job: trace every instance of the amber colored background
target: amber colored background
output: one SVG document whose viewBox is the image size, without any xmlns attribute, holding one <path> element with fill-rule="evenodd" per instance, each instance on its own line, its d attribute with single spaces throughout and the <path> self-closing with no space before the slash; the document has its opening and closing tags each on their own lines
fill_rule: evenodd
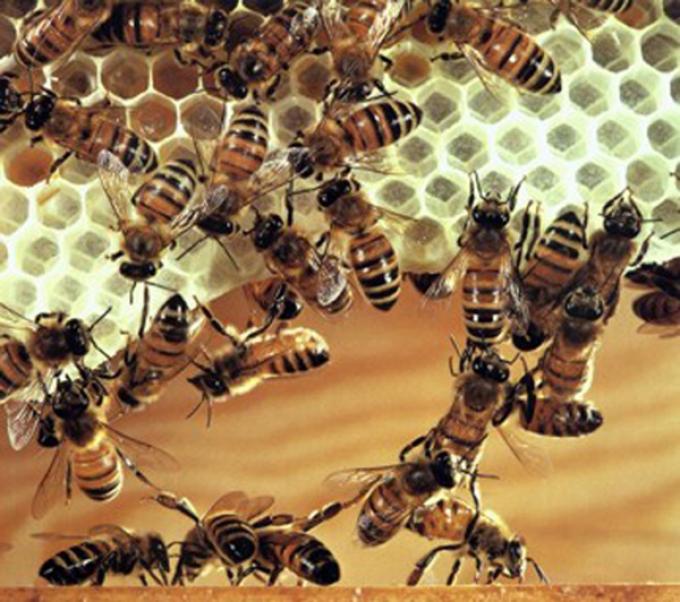
<svg viewBox="0 0 680 602">
<path fill-rule="evenodd" d="M 389 315 L 382 315 L 359 302 L 347 318 L 333 323 L 306 311 L 301 321 L 323 333 L 332 347 L 333 364 L 313 375 L 293 381 L 269 383 L 251 394 L 217 407 L 212 428 L 206 431 L 202 416 L 184 420 L 197 395 L 180 381 L 169 390 L 167 397 L 145 413 L 127 417 L 118 423 L 118 428 L 172 452 L 184 466 L 178 475 L 154 475 L 158 484 L 191 497 L 201 512 L 223 492 L 238 488 L 253 494 L 273 493 L 280 511 L 303 513 L 329 501 L 337 493 L 322 483 L 325 475 L 340 468 L 391 463 L 402 445 L 428 428 L 448 408 L 452 383 L 447 368 L 454 308 L 444 305 L 425 308 L 409 288 Z M 630 310 L 631 293 L 626 293 L 599 352 L 592 396 L 606 416 L 600 432 L 579 441 L 531 439 L 549 453 L 555 468 L 546 480 L 527 473 L 513 457 L 499 437 L 493 435 L 481 468 L 501 476 L 501 480 L 483 483 L 484 502 L 527 538 L 530 550 L 555 582 L 672 581 L 680 580 L 680 433 L 678 340 L 636 334 L 637 323 Z M 31 585 L 42 560 L 60 545 L 33 540 L 28 534 L 38 531 L 82 532 L 98 523 L 113 522 L 137 529 L 158 528 L 170 539 L 180 538 L 189 526 L 188 521 L 150 503 L 138 502 L 149 491 L 131 476 L 119 498 L 109 505 L 95 505 L 77 492 L 70 508 L 59 508 L 38 523 L 30 518 L 31 497 L 49 462 L 51 453 L 33 446 L 18 454 L 11 451 L 3 437 L 0 446 L 3 485 L 0 512 L 0 541 L 11 541 L 15 548 L 0 562 L 0 585 Z M 352 531 L 356 513 L 350 512 L 316 531 L 341 560 L 344 585 L 384 585 L 403 582 L 413 562 L 431 545 L 406 532 L 379 549 L 361 549 Z M 214 305 L 221 318 L 243 326 L 248 312 L 241 293 L 235 292 Z M 215 573 L 202 584 L 223 584 L 223 576 Z M 439 563 L 436 578 L 444 578 L 449 562 Z"/>
</svg>

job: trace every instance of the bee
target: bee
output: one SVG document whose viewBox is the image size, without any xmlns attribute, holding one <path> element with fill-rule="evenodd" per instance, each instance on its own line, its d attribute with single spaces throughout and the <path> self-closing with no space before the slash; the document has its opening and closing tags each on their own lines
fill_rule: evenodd
<svg viewBox="0 0 680 602">
<path fill-rule="evenodd" d="M 52 585 L 61 586 L 82 585 L 89 582 L 91 585 L 102 586 L 107 574 L 125 576 L 136 575 L 144 586 L 148 585 L 147 574 L 159 585 L 167 585 L 167 574 L 170 570 L 167 546 L 159 533 L 151 532 L 139 535 L 125 528 L 113 525 L 100 525 L 89 530 L 87 536 L 75 536 L 50 533 L 39 533 L 32 536 L 42 539 L 76 539 L 81 541 L 59 552 L 45 561 L 39 569 L 39 576 Z"/>
<path fill-rule="evenodd" d="M 70 318 L 63 312 L 50 312 L 38 314 L 33 321 L 7 306 L 0 304 L 2 308 L 12 316 L 12 321 L 0 325 L 12 329 L 24 329 L 29 331 L 29 336 L 23 341 L 12 336 L 2 334 L 0 346 L 0 405 L 4 405 L 8 419 L 7 426 L 10 445 L 17 450 L 23 449 L 31 440 L 38 425 L 40 413 L 35 407 L 43 404 L 45 395 L 53 378 L 64 368 L 70 364 L 82 365 L 83 360 L 92 347 L 108 357 L 93 338 L 92 332 L 111 311 L 110 307 L 88 326 L 80 319 Z"/>
<path fill-rule="evenodd" d="M 536 561 L 527 555 L 526 545 L 523 538 L 513 533 L 501 518 L 493 512 L 487 511 L 481 513 L 472 508 L 458 497 L 447 497 L 419 507 L 412 512 L 406 525 L 407 529 L 429 539 L 446 539 L 457 543 L 438 546 L 418 561 L 408 578 L 407 584 L 411 586 L 417 585 L 425 571 L 440 552 L 449 551 L 455 553 L 455 560 L 447 580 L 447 585 L 454 584 L 464 556 L 474 558 L 476 567 L 475 583 L 479 583 L 484 572 L 487 584 L 493 583 L 501 576 L 522 581 L 526 573 L 527 564 L 532 564 L 541 582 L 547 583 L 547 577 Z"/>
<path fill-rule="evenodd" d="M 330 316 L 348 311 L 353 301 L 353 296 L 345 275 L 342 262 L 339 258 L 327 252 L 329 234 L 324 235 L 317 243 L 317 248 L 326 244 L 326 251 L 322 253 L 303 235 L 292 226 L 285 226 L 281 217 L 275 214 L 271 214 L 264 217 L 259 216 L 251 233 L 253 243 L 257 251 L 263 254 L 268 268 L 274 274 L 285 280 L 306 302 L 326 316 Z"/>
<path fill-rule="evenodd" d="M 275 320 L 290 321 L 298 317 L 304 308 L 304 301 L 296 291 L 286 284 L 284 280 L 275 277 L 259 281 L 246 283 L 243 288 L 246 298 L 268 315 L 273 315 Z"/>
<path fill-rule="evenodd" d="M 18 65 L 27 69 L 40 69 L 50 64 L 66 60 L 78 47 L 90 33 L 108 18 L 112 10 L 113 0 L 63 0 L 52 7 L 42 11 L 35 12 L 25 19 L 13 49 L 13 56 Z"/>
<path fill-rule="evenodd" d="M 349 250 L 350 264 L 366 297 L 375 308 L 385 312 L 391 309 L 397 301 L 401 290 L 402 277 L 396 252 L 379 225 L 381 218 L 389 219 L 394 223 L 405 222 L 408 218 L 372 205 L 358 182 L 353 178 L 337 178 L 322 187 L 317 198 L 320 207 L 330 219 L 331 228 L 349 236 Z"/>
<path fill-rule="evenodd" d="M 496 17 L 494 13 L 447 0 L 436 0 L 427 19 L 428 30 L 441 39 L 456 45 L 458 54 L 444 53 L 435 58 L 446 60 L 465 58 L 472 64 L 484 84 L 488 88 L 488 82 L 483 73 L 488 72 L 494 74 L 524 92 L 539 94 L 555 94 L 561 92 L 561 74 L 555 62 L 544 49 L 519 27 Z"/>
<path fill-rule="evenodd" d="M 661 263 L 644 263 L 633 269 L 628 271 L 625 276 L 629 284 L 637 288 L 642 288 L 648 290 L 657 290 L 673 297 L 680 298 L 680 290 L 678 284 L 680 280 L 680 257 L 676 257 Z"/>
<path fill-rule="evenodd" d="M 201 306 L 211 326 L 230 341 L 228 347 L 219 350 L 214 357 L 210 357 L 210 365 L 202 365 L 195 361 L 191 362 L 200 368 L 200 373 L 187 380 L 202 393 L 202 400 L 192 414 L 206 401 L 208 405 L 208 421 L 210 422 L 212 402 L 225 400 L 229 397 L 248 393 L 265 380 L 298 376 L 308 371 L 316 369 L 326 364 L 330 359 L 329 348 L 325 340 L 316 332 L 307 328 L 281 328 L 274 334 L 264 334 L 274 316 L 270 316 L 263 326 L 254 327 L 240 334 L 232 325 L 222 325 L 207 307 Z"/>
<path fill-rule="evenodd" d="M 59 99 L 51 91 L 46 90 L 34 96 L 24 109 L 25 126 L 30 131 L 41 133 L 31 140 L 34 143 L 44 138 L 68 150 L 50 166 L 50 174 L 54 173 L 72 155 L 83 161 L 96 164 L 102 152 L 107 152 L 114 156 L 131 172 L 149 173 L 157 168 L 158 160 L 155 151 L 148 143 L 132 131 L 125 127 L 107 119 L 100 107 L 83 108 L 75 101 L 68 99 Z"/>
<path fill-rule="evenodd" d="M 435 298 L 442 296 L 442 289 L 446 292 L 454 289 L 457 281 L 462 277 L 463 295 L 463 314 L 468 340 L 468 351 L 475 347 L 486 348 L 496 345 L 505 339 L 511 326 L 514 332 L 525 333 L 529 322 L 528 307 L 523 295 L 519 275 L 512 254 L 512 237 L 508 230 L 508 225 L 522 180 L 510 191 L 506 200 L 502 201 L 496 196 L 483 196 L 478 174 L 474 171 L 470 176 L 470 190 L 468 200 L 468 215 L 458 242 L 460 249 L 428 292 L 428 296 Z"/>
<path fill-rule="evenodd" d="M 105 411 L 107 393 L 99 379 L 89 377 L 73 380 L 69 378 L 58 381 L 56 391 L 49 402 L 50 412 L 41 421 L 37 439 L 39 446 L 56 449 L 53 459 L 37 490 L 32 503 L 32 516 L 37 519 L 42 518 L 62 496 L 66 495 L 66 503 L 70 500 L 73 480 L 85 495 L 94 501 L 101 502 L 111 501 L 121 492 L 123 484 L 123 465 L 132 471 L 136 477 L 149 486 L 154 486 L 140 469 L 147 467 L 158 470 L 176 470 L 179 466 L 173 457 L 159 449 L 123 434 L 112 427 L 106 422 Z"/>
<path fill-rule="evenodd" d="M 369 0 L 357 3 L 344 12 L 339 0 L 319 2 L 319 12 L 324 33 L 329 41 L 329 48 L 316 48 L 315 53 L 330 51 L 334 70 L 337 79 L 329 83 L 328 92 L 335 87 L 335 98 L 340 101 L 349 102 L 359 102 L 367 99 L 375 87 L 384 95 L 389 95 L 376 73 L 378 57 L 389 66 L 392 61 L 380 55 L 381 49 L 389 44 L 391 37 L 398 35 L 410 9 L 408 0 Z"/>
<path fill-rule="evenodd" d="M 117 403 L 121 411 L 137 409 L 156 401 L 168 382 L 178 374 L 190 363 L 195 345 L 205 323 L 204 316 L 198 308 L 190 309 L 184 298 L 179 294 L 174 294 L 161 306 L 155 315 L 148 330 L 144 331 L 146 319 L 142 317 L 137 339 L 131 342 L 113 359 L 112 363 L 120 374 L 115 380 L 111 396 Z"/>
<path fill-rule="evenodd" d="M 589 389 L 592 376 L 595 352 L 604 329 L 605 302 L 598 292 L 589 287 L 579 287 L 568 294 L 564 301 L 561 320 L 555 330 L 554 338 L 544 353 L 534 372 L 540 372 L 541 380 L 538 385 L 538 395 L 534 394 L 533 375 L 528 373 L 522 380 L 528 391 L 527 401 L 520 405 L 520 420 L 523 427 L 530 431 L 549 436 L 578 436 L 591 433 L 601 426 L 603 417 L 593 404 L 580 401 Z"/>
<path fill-rule="evenodd" d="M 586 205 L 582 218 L 575 210 L 568 210 L 559 215 L 549 226 L 536 244 L 531 244 L 526 253 L 526 264 L 522 272 L 522 287 L 529 309 L 530 321 L 526 336 L 515 334 L 513 338 L 514 346 L 523 351 L 531 351 L 541 345 L 550 335 L 548 331 L 556 303 L 573 277 L 586 261 L 588 246 L 587 235 L 588 213 Z M 534 228 L 536 236 L 540 230 L 540 217 L 536 213 Z M 531 207 L 525 213 L 525 219 L 529 219 Z"/>
<path fill-rule="evenodd" d="M 252 521 L 273 505 L 274 499 L 270 496 L 247 497 L 242 491 L 232 491 L 221 496 L 201 519 L 189 500 L 185 498 L 177 498 L 173 493 L 161 492 L 153 498 L 164 507 L 178 511 L 192 520 L 194 525 L 182 541 L 179 558 L 172 581 L 173 585 L 184 585 L 186 581 L 191 583 L 211 569 L 215 565 L 224 567 L 230 582 L 235 583 L 236 577 L 234 570 L 243 566 L 254 558 L 258 550 L 258 537 Z"/>
<path fill-rule="evenodd" d="M 364 545 L 374 547 L 385 543 L 395 536 L 406 523 L 412 511 L 423 504 L 434 495 L 444 490 L 451 490 L 459 485 L 465 469 L 461 461 L 445 451 L 441 451 L 431 459 L 420 459 L 414 462 L 402 462 L 396 465 L 367 468 L 352 469 L 332 474 L 327 479 L 344 484 L 361 485 L 358 494 L 351 500 L 343 503 L 344 508 L 363 501 L 357 522 L 357 532 L 360 540 Z"/>
<path fill-rule="evenodd" d="M 264 94 L 268 99 L 273 96 L 280 82 L 282 72 L 288 69 L 293 60 L 306 51 L 312 43 L 320 24 L 318 10 L 306 0 L 298 0 L 291 2 L 277 14 L 271 16 L 247 39 L 237 45 L 231 53 L 228 64 L 218 64 L 209 69 L 204 79 L 206 90 L 213 90 L 219 96 L 226 99 L 230 97 L 244 98 L 250 90 L 257 98 Z"/>
<path fill-rule="evenodd" d="M 153 49 L 165 47 L 175 47 L 181 56 L 185 53 L 208 59 L 225 41 L 228 28 L 228 16 L 224 10 L 209 8 L 198 3 L 160 0 L 116 4 L 110 16 L 93 32 L 92 37 L 105 47 L 123 46 L 141 49 Z"/>
<path fill-rule="evenodd" d="M 307 132 L 299 134 L 299 139 L 293 141 L 289 147 L 290 161 L 297 175 L 303 178 L 310 178 L 316 171 L 318 180 L 322 178 L 324 172 L 356 166 L 361 167 L 361 160 L 368 161 L 366 155 L 388 146 L 404 138 L 417 128 L 422 119 L 423 111 L 412 102 L 387 99 L 368 104 L 343 116 L 328 108 L 317 125 Z"/>
<path fill-rule="evenodd" d="M 649 244 L 649 237 L 638 247 L 636 239 L 641 232 L 644 219 L 629 189 L 628 188 L 608 200 L 603 207 L 602 214 L 604 219 L 603 228 L 593 233 L 588 244 L 590 251 L 587 261 L 575 275 L 569 286 L 569 291 L 581 287 L 588 287 L 599 292 L 605 304 L 604 323 L 606 324 L 615 313 L 620 294 L 620 283 L 624 270 L 629 266 L 633 267 L 639 264 L 646 254 Z"/>
</svg>

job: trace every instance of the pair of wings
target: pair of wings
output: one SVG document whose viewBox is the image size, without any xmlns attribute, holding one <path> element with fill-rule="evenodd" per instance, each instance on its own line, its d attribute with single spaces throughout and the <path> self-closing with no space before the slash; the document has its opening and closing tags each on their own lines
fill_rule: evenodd
<svg viewBox="0 0 680 602">
<path fill-rule="evenodd" d="M 273 506 L 275 499 L 271 496 L 265 496 L 249 497 L 242 491 L 233 491 L 225 494 L 216 501 L 205 514 L 204 520 L 208 519 L 212 516 L 224 513 L 229 513 L 234 514 L 241 519 L 248 522 L 265 512 Z"/>
<path fill-rule="evenodd" d="M 84 541 L 90 538 L 105 537 L 115 541 L 124 541 L 131 542 L 134 538 L 133 534 L 125 528 L 112 524 L 97 525 L 91 528 L 85 534 L 67 534 L 51 532 L 41 532 L 30 534 L 34 538 L 44 540 L 71 540 Z"/>
<path fill-rule="evenodd" d="M 34 518 L 39 519 L 46 515 L 56 503 L 63 499 L 68 503 L 71 489 L 71 468 L 70 464 L 72 449 L 70 442 L 64 442 L 57 449 L 46 473 L 40 483 L 33 499 L 31 511 Z M 150 469 L 156 471 L 179 471 L 179 464 L 175 458 L 166 452 L 149 444 L 124 434 L 107 424 L 99 422 L 105 431 L 105 435 L 115 448 L 125 465 L 129 468 L 133 467 L 141 470 Z"/>
</svg>

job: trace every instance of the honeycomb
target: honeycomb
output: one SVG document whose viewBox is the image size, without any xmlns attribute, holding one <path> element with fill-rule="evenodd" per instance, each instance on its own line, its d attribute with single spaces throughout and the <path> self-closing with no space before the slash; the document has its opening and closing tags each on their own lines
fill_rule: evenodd
<svg viewBox="0 0 680 602">
<path fill-rule="evenodd" d="M 523 203 L 532 198 L 542 202 L 548 219 L 563 205 L 589 202 L 593 217 L 605 201 L 628 184 L 648 216 L 662 221 L 653 225 L 660 234 L 680 224 L 678 185 L 669 173 L 677 170 L 680 153 L 680 30 L 672 2 L 639 4 L 633 27 L 612 16 L 593 24 L 584 37 L 562 17 L 554 30 L 538 27 L 537 40 L 554 56 L 563 73 L 563 92 L 550 98 L 522 96 L 504 87 L 502 98 L 487 90 L 466 61 L 430 62 L 434 50 L 415 34 L 387 52 L 395 64 L 385 77 L 385 86 L 422 107 L 425 117 L 419 129 L 390 153 L 391 174 L 356 173 L 376 203 L 415 218 L 405 231 L 391 234 L 405 270 L 436 270 L 444 265 L 455 250 L 468 189 L 468 171 L 479 170 L 485 190 L 504 190 L 526 175 L 520 198 Z M 112 312 L 97 332 L 101 344 L 116 346 L 124 329 L 135 330 L 139 314 L 128 305 L 129 286 L 106 256 L 118 249 L 111 210 L 103 195 L 94 167 L 72 159 L 47 183 L 48 165 L 61 151 L 40 143 L 32 148 L 20 122 L 0 137 L 0 269 L 4 284 L 0 299 L 31 317 L 39 311 L 60 309 L 90 319 L 112 305 Z M 223 104 L 198 92 L 199 73 L 194 66 L 179 67 L 171 51 L 149 54 L 123 49 L 95 56 L 79 51 L 65 65 L 46 69 L 46 79 L 58 94 L 80 98 L 85 106 L 106 100 L 125 108 L 120 117 L 154 145 L 162 161 L 193 150 L 193 141 L 217 138 L 222 126 Z M 191 233 L 179 239 L 178 252 L 167 258 L 156 282 L 207 302 L 263 272 L 263 264 L 245 237 L 238 237 L 229 246 L 239 268 L 210 240 L 178 262 L 175 257 L 199 236 Z M 320 99 L 329 76 L 329 58 L 308 55 L 295 63 L 282 84 L 278 100 L 269 107 L 273 148 L 289 143 L 297 132 L 320 117 Z M 0 53 L 10 52 L 21 17 L 42 4 L 30 0 L 0 1 Z M 233 44 L 261 21 L 260 14 L 277 10 L 281 3 L 248 0 L 234 10 Z M 302 199 L 296 211 L 303 228 L 322 229 L 313 199 Z M 665 256 L 680 236 L 663 240 L 654 237 L 649 259 Z M 157 306 L 166 294 L 152 289 L 152 305 Z M 227 120 L 234 107 L 227 104 Z"/>
</svg>

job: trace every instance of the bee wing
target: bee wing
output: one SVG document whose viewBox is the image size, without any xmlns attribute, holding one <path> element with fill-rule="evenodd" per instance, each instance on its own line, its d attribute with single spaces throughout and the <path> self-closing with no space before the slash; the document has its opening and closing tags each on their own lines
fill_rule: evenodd
<svg viewBox="0 0 680 602">
<path fill-rule="evenodd" d="M 297 148 L 292 149 L 280 149 L 267 153 L 262 163 L 257 171 L 249 179 L 248 186 L 255 198 L 248 198 L 249 204 L 258 198 L 266 195 L 283 186 L 289 183 L 292 177 L 292 166 L 291 161 L 296 155 Z"/>
<path fill-rule="evenodd" d="M 14 450 L 19 451 L 28 445 L 33 438 L 35 432 L 40 420 L 40 412 L 33 406 L 44 403 L 43 401 L 37 401 L 27 402 L 10 399 L 4 406 L 7 417 L 7 424 L 8 438 L 11 446 Z"/>
<path fill-rule="evenodd" d="M 672 338 L 680 335 L 680 309 L 675 315 L 676 317 L 675 324 L 669 323 L 668 324 L 652 323 L 646 322 L 637 328 L 637 332 L 641 334 L 656 335 L 660 336 L 660 338 Z"/>
<path fill-rule="evenodd" d="M 522 465 L 530 474 L 543 478 L 547 478 L 553 471 L 552 463 L 546 451 L 542 448 L 530 443 L 519 435 L 517 428 L 511 428 L 500 426 L 496 429 L 513 454 Z"/>
<path fill-rule="evenodd" d="M 180 467 L 179 463 L 173 456 L 166 452 L 149 444 L 124 434 L 105 423 L 101 423 L 105 428 L 107 436 L 114 442 L 117 449 L 125 458 L 124 459 L 130 461 L 137 467 L 141 469 L 146 468 L 153 470 L 165 472 L 177 471 Z"/>
<path fill-rule="evenodd" d="M 32 538 L 49 541 L 75 540 L 82 541 L 88 538 L 86 534 L 68 534 L 49 532 L 38 532 L 30 534 Z"/>
<path fill-rule="evenodd" d="M 36 491 L 32 502 L 31 511 L 32 515 L 35 519 L 39 519 L 45 516 L 54 505 L 63 497 L 68 501 L 67 488 L 69 484 L 66 481 L 68 477 L 69 451 L 67 444 L 63 444 L 58 447 L 48 468 Z"/>
<path fill-rule="evenodd" d="M 237 513 L 238 508 L 245 503 L 248 499 L 247 495 L 242 491 L 231 491 L 218 498 L 205 514 L 205 518 L 206 518 L 219 513 Z"/>
<path fill-rule="evenodd" d="M 324 482 L 337 485 L 344 487 L 363 486 L 369 488 L 381 481 L 397 474 L 406 464 L 393 464 L 371 467 L 363 467 L 340 470 L 332 473 L 325 478 Z"/>
<path fill-rule="evenodd" d="M 326 256 L 321 261 L 316 277 L 316 300 L 321 307 L 326 307 L 332 304 L 339 296 L 348 285 L 347 279 L 342 268 L 340 261 L 336 256 Z"/>
<path fill-rule="evenodd" d="M 239 517 L 249 521 L 271 508 L 275 501 L 272 496 L 259 496 L 252 498 L 247 498 L 241 501 L 237 508 L 236 513 Z"/>
<path fill-rule="evenodd" d="M 429 300 L 446 298 L 452 295 L 458 282 L 463 275 L 468 265 L 468 256 L 465 249 L 461 248 L 446 267 L 430 286 L 425 293 L 425 297 Z"/>
<path fill-rule="evenodd" d="M 318 0 L 317 7 L 319 17 L 322 27 L 330 42 L 338 36 L 347 31 L 346 27 L 343 20 L 343 13 L 341 4 L 339 0 Z"/>
<path fill-rule="evenodd" d="M 128 219 L 133 193 L 132 187 L 130 181 L 130 172 L 120 160 L 119 158 L 107 150 L 101 150 L 98 156 L 97 163 L 99 177 L 102 187 L 114 213 L 119 223 Z"/>
<path fill-rule="evenodd" d="M 405 215 L 383 207 L 382 206 L 378 208 L 381 215 L 381 219 L 384 223 L 385 227 L 398 234 L 403 235 L 406 229 L 418 221 L 418 219 L 412 216 Z"/>
<path fill-rule="evenodd" d="M 112 539 L 120 539 L 129 540 L 133 537 L 128 531 L 121 527 L 113 524 L 103 524 L 101 525 L 97 525 L 88 530 L 88 536 L 106 536 Z"/>
<path fill-rule="evenodd" d="M 511 255 L 503 263 L 502 270 L 508 281 L 508 287 L 507 291 L 508 297 L 508 309 L 512 319 L 513 331 L 526 335 L 530 320 L 529 304 L 525 297 L 523 290 L 519 273 L 513 261 Z"/>
<path fill-rule="evenodd" d="M 385 41 L 392 31 L 399 18 L 406 3 L 406 0 L 388 0 L 387 5 L 379 13 L 376 17 L 368 32 L 368 43 L 372 51 L 373 57 L 377 56 Z"/>
</svg>

